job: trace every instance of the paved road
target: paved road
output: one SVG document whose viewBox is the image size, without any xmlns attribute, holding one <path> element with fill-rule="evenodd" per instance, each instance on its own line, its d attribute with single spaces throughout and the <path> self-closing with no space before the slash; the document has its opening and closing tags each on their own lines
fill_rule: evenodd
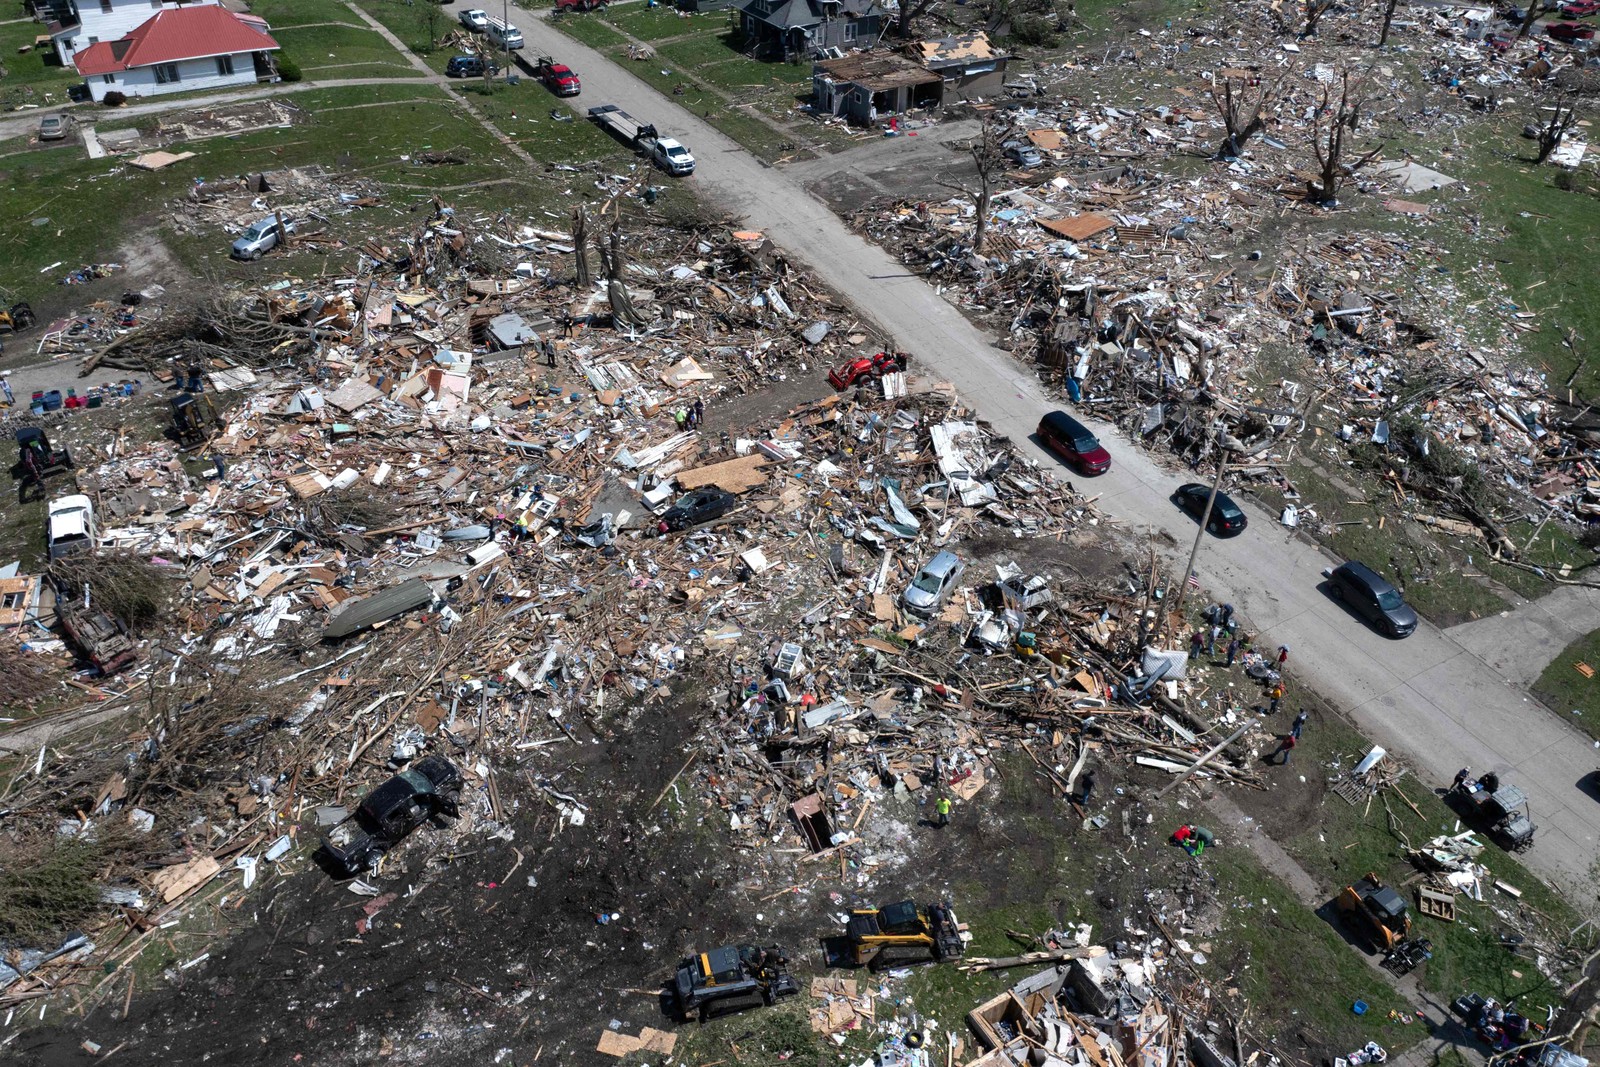
<svg viewBox="0 0 1600 1067">
<path fill-rule="evenodd" d="M 1344 707 L 1374 740 L 1411 761 L 1432 784 L 1447 783 L 1458 768 L 1496 769 L 1510 782 L 1528 787 L 1539 835 L 1526 860 L 1536 871 L 1565 887 L 1581 908 L 1593 905 L 1596 896 L 1587 875 L 1600 829 L 1600 802 L 1581 787 L 1600 760 L 1590 741 L 1533 701 L 1451 637 L 1426 623 L 1408 640 L 1394 643 L 1369 631 L 1317 588 L 1330 561 L 1320 550 L 1288 534 L 1272 517 L 1252 509 L 1252 528 L 1243 538 L 1209 542 L 1199 569 L 1212 594 L 1233 601 L 1273 644 L 1291 645 L 1290 682 L 1300 681 Z M 687 142 L 700 164 L 690 183 L 710 200 L 744 218 L 853 300 L 860 312 L 918 357 L 919 365 L 948 379 L 1001 431 L 1026 441 L 1042 412 L 1057 406 L 1031 374 L 1018 366 L 905 266 L 854 234 L 782 171 L 766 168 L 716 130 L 596 52 L 525 13 L 519 21 L 529 49 L 556 55 L 581 73 L 585 92 L 567 103 L 575 109 L 611 102 Z M 1166 531 L 1186 545 L 1194 526 L 1171 505 L 1167 496 L 1181 480 L 1136 448 L 1113 441 L 1114 470 L 1082 489 L 1099 495 L 1102 509 L 1139 530 Z"/>
</svg>

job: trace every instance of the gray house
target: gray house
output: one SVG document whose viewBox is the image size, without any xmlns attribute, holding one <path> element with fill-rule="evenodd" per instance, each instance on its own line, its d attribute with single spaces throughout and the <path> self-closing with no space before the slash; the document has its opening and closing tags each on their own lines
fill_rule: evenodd
<svg viewBox="0 0 1600 1067">
<path fill-rule="evenodd" d="M 749 0 L 741 6 L 741 24 L 746 46 L 755 57 L 765 59 L 787 59 L 810 57 L 820 50 L 835 48 L 843 50 L 873 47 L 883 31 L 886 15 L 876 0 Z"/>
</svg>

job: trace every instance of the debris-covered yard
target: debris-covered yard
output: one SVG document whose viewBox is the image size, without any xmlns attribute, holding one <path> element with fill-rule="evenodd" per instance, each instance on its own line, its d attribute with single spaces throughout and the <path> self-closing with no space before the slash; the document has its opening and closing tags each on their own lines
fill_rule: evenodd
<svg viewBox="0 0 1600 1067">
<path fill-rule="evenodd" d="M 259 167 L 275 136 L 355 137 L 359 91 L 209 110 L 101 134 L 120 166 L 160 175 L 162 263 L 65 261 L 30 347 L 81 388 L 23 395 L 4 423 L 20 450 L 0 536 L 0 749 L 0 1051 L 19 1062 L 834 1064 L 922 1067 L 1301 1067 L 1463 1059 L 1564 1032 L 1586 1006 L 1565 984 L 1593 963 L 1586 915 L 1514 858 L 1535 830 L 1492 770 L 1429 784 L 1297 681 L 1298 660 L 1179 565 L 1184 546 L 1122 524 L 1089 484 L 1005 436 L 914 352 L 904 353 L 767 235 L 657 185 L 550 110 L 551 136 L 580 146 L 521 203 L 498 153 L 546 118 L 505 108 L 518 130 L 497 143 L 422 89 L 386 89 L 435 124 L 374 168 L 305 151 Z M 1598 508 L 1580 331 L 1503 274 L 1457 267 L 1512 232 L 1471 178 L 1470 118 L 1552 97 L 1583 70 L 1565 48 L 1485 46 L 1453 12 L 1408 8 L 1380 53 L 1363 12 L 1254 3 L 1079 56 L 1031 54 L 1013 106 L 962 109 L 971 144 L 928 133 L 926 185 L 859 204 L 884 175 L 849 183 L 850 217 L 1081 406 L 1209 479 L 1218 464 L 1292 526 L 1391 566 L 1408 599 L 1442 622 L 1486 614 L 1548 580 L 1587 581 L 1584 527 Z M 589 36 L 632 57 L 635 32 L 694 69 L 696 99 L 729 104 L 743 77 L 696 22 L 642 9 L 592 22 Z M 790 71 L 763 80 L 755 140 L 788 162 Z M 1578 185 L 1593 178 L 1559 109 L 1532 136 Z M 241 164 L 196 179 L 186 145 Z M 1414 134 L 1455 153 L 1372 150 Z M 242 262 L 193 271 L 243 236 Z M 806 152 L 843 146 L 842 125 Z M 1088 4 L 1075 25 L 1113 21 Z"/>
</svg>

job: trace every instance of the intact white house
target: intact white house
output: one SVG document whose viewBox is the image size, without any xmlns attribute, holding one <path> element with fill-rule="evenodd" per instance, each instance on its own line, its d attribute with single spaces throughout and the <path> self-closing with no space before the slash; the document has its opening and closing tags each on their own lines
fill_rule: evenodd
<svg viewBox="0 0 1600 1067">
<path fill-rule="evenodd" d="M 263 20 L 247 15 L 236 15 L 212 2 L 163 7 L 159 0 L 145 0 L 142 19 L 123 31 L 112 21 L 91 20 L 89 12 L 79 8 L 81 22 L 70 42 L 71 60 L 97 103 L 109 92 L 117 91 L 129 98 L 174 92 L 231 87 L 278 79 L 271 53 L 279 48 Z M 101 10 L 116 18 L 140 5 L 114 0 L 97 0 Z M 100 34 L 119 28 L 119 35 L 108 39 Z M 87 32 L 92 23 L 97 32 Z"/>
</svg>

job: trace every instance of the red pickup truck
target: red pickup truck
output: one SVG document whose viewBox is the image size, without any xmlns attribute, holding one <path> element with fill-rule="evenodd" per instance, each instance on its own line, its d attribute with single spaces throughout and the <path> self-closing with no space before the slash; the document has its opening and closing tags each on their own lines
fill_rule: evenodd
<svg viewBox="0 0 1600 1067">
<path fill-rule="evenodd" d="M 555 62 L 551 56 L 541 56 L 534 63 L 534 74 L 545 86 L 557 96 L 565 97 L 578 96 L 581 91 L 580 78 L 566 65 Z"/>
</svg>

